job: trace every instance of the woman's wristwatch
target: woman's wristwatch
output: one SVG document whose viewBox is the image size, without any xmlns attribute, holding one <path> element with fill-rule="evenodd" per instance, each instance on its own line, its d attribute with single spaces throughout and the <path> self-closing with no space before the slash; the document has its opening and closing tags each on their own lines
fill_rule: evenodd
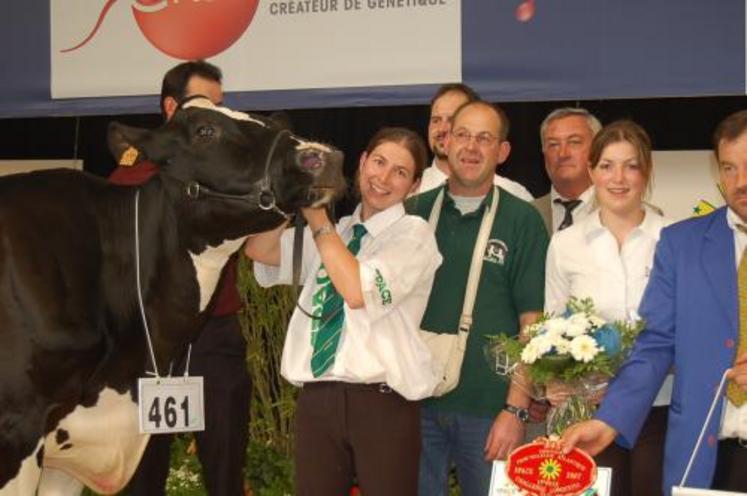
<svg viewBox="0 0 747 496">
<path fill-rule="evenodd" d="M 330 223 L 326 223 L 314 230 L 312 230 L 312 237 L 315 241 L 317 237 L 322 235 L 329 234 L 335 232 L 335 227 Z"/>
<path fill-rule="evenodd" d="M 514 415 L 521 421 L 525 423 L 529 421 L 529 412 L 527 408 L 521 408 L 513 405 L 507 404 L 503 408 L 503 410 L 508 412 Z"/>
</svg>

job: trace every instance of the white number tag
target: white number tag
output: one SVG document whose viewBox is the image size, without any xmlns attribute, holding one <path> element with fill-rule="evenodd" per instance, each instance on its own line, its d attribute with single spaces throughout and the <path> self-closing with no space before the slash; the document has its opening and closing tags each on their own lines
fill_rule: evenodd
<svg viewBox="0 0 747 496">
<path fill-rule="evenodd" d="M 139 390 L 139 416 L 140 432 L 150 434 L 196 431 L 204 431 L 204 411 L 203 378 L 198 376 L 188 376 L 186 377 L 152 378 L 140 378 L 138 382 Z"/>
</svg>

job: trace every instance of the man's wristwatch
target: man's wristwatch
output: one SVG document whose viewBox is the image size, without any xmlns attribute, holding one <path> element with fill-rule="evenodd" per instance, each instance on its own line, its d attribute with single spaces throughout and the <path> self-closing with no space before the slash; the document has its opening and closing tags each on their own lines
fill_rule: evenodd
<svg viewBox="0 0 747 496">
<path fill-rule="evenodd" d="M 503 410 L 508 412 L 514 415 L 521 421 L 525 423 L 529 421 L 529 413 L 528 409 L 514 406 L 515 405 L 506 404 L 503 408 Z"/>
</svg>

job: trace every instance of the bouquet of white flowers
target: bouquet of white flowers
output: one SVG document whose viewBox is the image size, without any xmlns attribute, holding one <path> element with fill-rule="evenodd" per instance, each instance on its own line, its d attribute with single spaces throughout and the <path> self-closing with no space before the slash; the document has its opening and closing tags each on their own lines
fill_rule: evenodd
<svg viewBox="0 0 747 496">
<path fill-rule="evenodd" d="M 535 324 L 528 326 L 522 337 L 511 337 L 504 334 L 489 337 L 486 353 L 498 374 L 523 384 L 529 379 L 533 385 L 532 396 L 539 400 L 548 399 L 553 406 L 548 414 L 547 425 L 548 434 L 560 434 L 569 424 L 591 418 L 608 382 L 628 355 L 637 336 L 644 326 L 642 320 L 607 322 L 596 314 L 591 299 L 580 300 L 573 298 L 568 303 L 565 312 L 559 316 L 544 314 Z"/>
</svg>

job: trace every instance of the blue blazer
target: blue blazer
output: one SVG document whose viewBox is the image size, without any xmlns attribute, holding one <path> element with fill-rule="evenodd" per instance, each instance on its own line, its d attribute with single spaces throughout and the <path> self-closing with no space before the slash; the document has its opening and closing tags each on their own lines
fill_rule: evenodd
<svg viewBox="0 0 747 496">
<path fill-rule="evenodd" d="M 670 367 L 674 366 L 674 385 L 665 446 L 664 471 L 664 493 L 669 496 L 672 485 L 679 485 L 723 372 L 732 365 L 735 357 L 738 328 L 737 280 L 733 231 L 728 226 L 724 207 L 707 216 L 691 219 L 672 225 L 663 230 L 655 253 L 653 270 L 638 311 L 646 322 L 645 329 L 639 337 L 631 355 L 610 385 L 609 390 L 596 415 L 619 432 L 618 443 L 629 448 L 633 446 L 656 395 Z M 710 487 L 715 467 L 719 430 L 723 401 L 719 401 L 686 484 L 693 487 Z"/>
</svg>

